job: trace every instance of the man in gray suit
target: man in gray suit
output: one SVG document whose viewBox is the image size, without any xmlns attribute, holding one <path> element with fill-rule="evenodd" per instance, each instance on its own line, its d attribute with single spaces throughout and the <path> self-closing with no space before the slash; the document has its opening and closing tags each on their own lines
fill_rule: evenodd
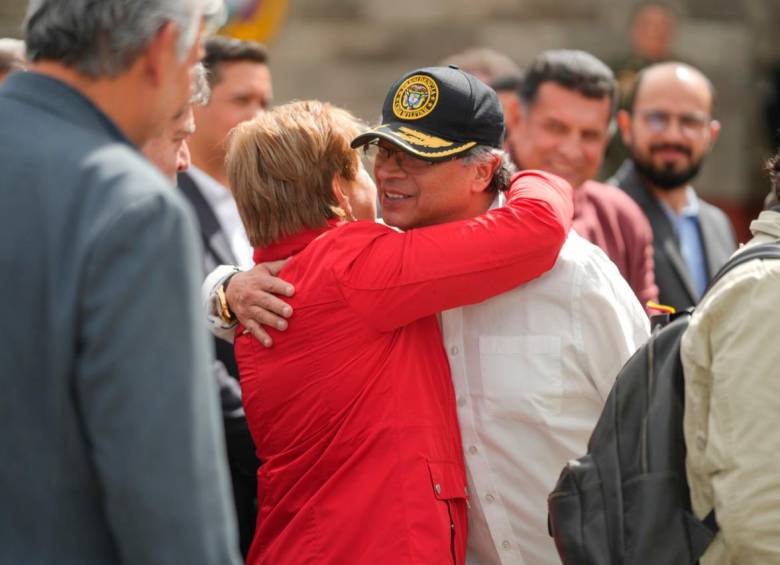
<svg viewBox="0 0 780 565">
<path fill-rule="evenodd" d="M 178 194 L 136 150 L 189 101 L 190 69 L 200 56 L 199 38 L 203 20 L 216 6 L 205 0 L 31 0 L 25 25 L 30 72 L 13 74 L 0 89 L 0 270 L 0 291 L 15 313 L 0 320 L 0 423 L 0 502 L 0 563 L 27 564 L 237 564 L 236 522 L 232 514 L 218 402 L 199 302 L 200 247 L 192 216 Z"/>
<path fill-rule="evenodd" d="M 723 212 L 699 198 L 689 182 L 697 176 L 704 159 L 719 136 L 720 124 L 712 118 L 714 91 L 712 84 L 700 71 L 682 63 L 658 63 L 640 72 L 628 101 L 628 110 L 619 112 L 618 120 L 623 140 L 631 154 L 609 182 L 620 187 L 634 199 L 649 219 L 654 239 L 655 277 L 661 303 L 684 309 L 696 304 L 711 278 L 736 248 L 735 236 L 730 222 Z"/>
</svg>

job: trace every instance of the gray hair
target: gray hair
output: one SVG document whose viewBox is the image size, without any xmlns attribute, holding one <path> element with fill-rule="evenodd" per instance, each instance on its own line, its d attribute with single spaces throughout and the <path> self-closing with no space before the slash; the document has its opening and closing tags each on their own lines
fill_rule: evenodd
<svg viewBox="0 0 780 565">
<path fill-rule="evenodd" d="M 223 0 L 30 0 L 24 24 L 28 59 L 33 62 L 44 60 L 57 61 L 91 78 L 110 77 L 116 76 L 129 68 L 139 54 L 166 23 L 172 22 L 178 30 L 177 56 L 183 61 L 193 45 L 203 17 L 208 22 L 222 16 Z"/>
<path fill-rule="evenodd" d="M 207 105 L 211 95 L 211 91 L 207 76 L 208 73 L 205 67 L 202 63 L 198 63 L 192 67 L 192 95 L 190 99 L 190 105 L 203 106 Z"/>
<path fill-rule="evenodd" d="M 477 145 L 466 153 L 461 159 L 465 164 L 472 164 L 489 160 L 493 160 L 496 156 L 500 157 L 500 163 L 494 172 L 487 190 L 489 192 L 505 191 L 509 189 L 512 176 L 517 172 L 516 168 L 505 151 L 486 145 Z"/>
</svg>

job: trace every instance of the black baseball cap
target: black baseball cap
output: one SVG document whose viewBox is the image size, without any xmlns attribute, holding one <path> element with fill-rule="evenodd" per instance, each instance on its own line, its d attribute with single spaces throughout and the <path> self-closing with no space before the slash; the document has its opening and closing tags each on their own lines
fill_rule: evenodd
<svg viewBox="0 0 780 565">
<path fill-rule="evenodd" d="M 384 139 L 418 158 L 434 162 L 451 159 L 477 145 L 484 145 L 500 148 L 503 140 L 504 128 L 503 112 L 495 91 L 477 78 L 453 65 L 448 67 L 427 67 L 408 72 L 392 85 L 383 105 L 381 125 L 355 138 L 350 145 L 355 149 L 376 139 Z"/>
</svg>

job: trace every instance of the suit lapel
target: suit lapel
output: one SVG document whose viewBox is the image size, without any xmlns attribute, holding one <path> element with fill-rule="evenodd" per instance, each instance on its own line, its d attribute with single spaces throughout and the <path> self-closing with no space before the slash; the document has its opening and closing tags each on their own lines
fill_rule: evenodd
<svg viewBox="0 0 780 565">
<path fill-rule="evenodd" d="M 611 181 L 625 190 L 637 203 L 645 213 L 652 227 L 656 250 L 660 249 L 667 256 L 674 271 L 679 278 L 692 303 L 696 302 L 698 296 L 686 264 L 679 250 L 679 245 L 676 233 L 672 224 L 658 202 L 644 187 L 631 161 L 625 161 Z"/>
<path fill-rule="evenodd" d="M 698 296 L 687 265 L 680 252 L 677 235 L 671 222 L 661 207 L 655 199 L 648 199 L 647 205 L 645 209 L 650 222 L 653 227 L 654 236 L 668 259 L 674 271 L 693 304 L 698 301 Z"/>
<path fill-rule="evenodd" d="M 711 279 L 725 262 L 733 251 L 733 248 L 726 248 L 723 235 L 719 232 L 715 220 L 711 219 L 710 210 L 707 209 L 705 203 L 702 202 L 699 217 L 700 219 L 699 224 L 702 236 L 702 240 L 707 264 L 708 276 Z"/>
<path fill-rule="evenodd" d="M 178 178 L 178 184 L 179 188 L 192 205 L 199 222 L 201 234 L 206 251 L 214 257 L 216 264 L 228 264 L 235 265 L 237 261 L 232 252 L 227 238 L 213 210 L 200 191 L 190 175 L 186 173 L 179 173 Z"/>
<path fill-rule="evenodd" d="M 663 241 L 663 248 L 670 262 L 692 302 L 695 303 L 698 301 L 698 294 L 695 289 L 686 264 L 679 251 L 676 242 L 673 238 L 665 238 Z"/>
</svg>

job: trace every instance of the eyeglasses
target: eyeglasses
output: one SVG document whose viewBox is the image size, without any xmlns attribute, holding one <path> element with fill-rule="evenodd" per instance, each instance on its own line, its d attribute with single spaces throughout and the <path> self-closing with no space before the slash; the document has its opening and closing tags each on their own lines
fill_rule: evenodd
<svg viewBox="0 0 780 565">
<path fill-rule="evenodd" d="M 364 151 L 369 157 L 373 159 L 376 167 L 384 167 L 389 161 L 393 160 L 400 170 L 408 174 L 419 174 L 442 162 L 443 161 L 433 162 L 414 157 L 414 156 L 400 149 L 395 149 L 379 144 L 379 140 L 373 140 L 364 146 Z"/>
<path fill-rule="evenodd" d="M 675 115 L 665 111 L 659 110 L 646 110 L 639 113 L 646 126 L 654 133 L 659 134 L 667 130 L 671 125 L 673 121 L 677 122 L 681 134 L 687 137 L 696 137 L 702 134 L 711 121 L 711 117 L 703 113 L 686 113 Z"/>
</svg>

